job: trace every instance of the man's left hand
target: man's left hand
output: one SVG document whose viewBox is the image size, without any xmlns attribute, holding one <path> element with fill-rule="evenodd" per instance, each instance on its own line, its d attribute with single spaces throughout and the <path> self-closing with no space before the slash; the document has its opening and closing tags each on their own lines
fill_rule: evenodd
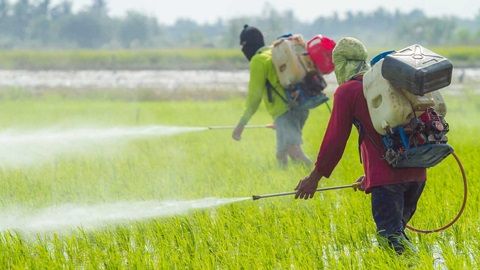
<svg viewBox="0 0 480 270">
<path fill-rule="evenodd" d="M 314 195 L 318 186 L 319 180 L 320 182 L 321 177 L 315 169 L 311 174 L 300 181 L 295 189 L 297 191 L 295 195 L 295 199 L 299 198 L 307 200 L 305 199 L 313 198 Z"/>
</svg>

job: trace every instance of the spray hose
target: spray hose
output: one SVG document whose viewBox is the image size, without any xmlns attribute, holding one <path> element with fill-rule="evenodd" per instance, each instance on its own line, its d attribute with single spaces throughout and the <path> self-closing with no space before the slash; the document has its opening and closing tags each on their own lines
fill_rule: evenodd
<svg viewBox="0 0 480 270">
<path fill-rule="evenodd" d="M 427 234 L 436 232 L 440 232 L 445 230 L 450 227 L 455 223 L 456 223 L 463 213 L 465 209 L 467 200 L 468 193 L 467 180 L 466 174 L 463 166 L 460 160 L 454 151 L 452 154 L 456 161 L 459 167 L 462 174 L 463 182 L 463 200 L 460 209 L 456 215 L 451 221 L 444 225 L 438 228 L 429 230 L 423 229 L 418 229 L 412 226 L 408 225 L 406 225 L 407 228 L 412 231 L 419 233 Z"/>
</svg>

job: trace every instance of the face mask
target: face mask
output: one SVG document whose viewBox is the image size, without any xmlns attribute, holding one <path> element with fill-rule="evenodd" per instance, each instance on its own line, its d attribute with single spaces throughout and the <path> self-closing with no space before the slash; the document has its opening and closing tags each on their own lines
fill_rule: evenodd
<svg viewBox="0 0 480 270">
<path fill-rule="evenodd" d="M 242 51 L 244 55 L 247 59 L 249 62 L 251 59 L 262 46 L 256 45 L 256 46 L 249 44 L 247 44 L 242 47 Z"/>
</svg>

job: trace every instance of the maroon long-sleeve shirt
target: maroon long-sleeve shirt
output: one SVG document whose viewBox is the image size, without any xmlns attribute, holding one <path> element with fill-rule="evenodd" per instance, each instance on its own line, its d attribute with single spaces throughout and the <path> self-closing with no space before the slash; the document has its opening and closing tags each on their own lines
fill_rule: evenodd
<svg viewBox="0 0 480 270">
<path fill-rule="evenodd" d="M 328 178 L 339 161 L 342 156 L 351 131 L 354 119 L 360 122 L 362 128 L 363 138 L 360 145 L 362 162 L 364 167 L 365 175 L 364 183 L 366 192 L 369 193 L 372 187 L 405 182 L 420 181 L 426 181 L 426 170 L 422 168 L 405 168 L 399 169 L 391 167 L 383 158 L 384 152 L 385 151 L 381 140 L 381 135 L 376 132 L 371 121 L 369 114 L 366 100 L 363 94 L 362 76 L 352 80 L 348 81 L 338 87 L 334 95 L 334 104 L 326 132 L 316 162 L 316 170 L 324 177 Z"/>
</svg>

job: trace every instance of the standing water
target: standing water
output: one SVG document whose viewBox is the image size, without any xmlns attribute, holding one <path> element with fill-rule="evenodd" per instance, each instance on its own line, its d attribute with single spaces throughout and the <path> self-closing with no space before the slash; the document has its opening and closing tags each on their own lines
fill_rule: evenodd
<svg viewBox="0 0 480 270">
<path fill-rule="evenodd" d="M 217 90 L 239 92 L 246 92 L 249 78 L 249 70 L 224 71 L 218 70 L 140 70 L 134 71 L 122 70 L 118 71 L 106 70 L 58 71 L 39 71 L 17 70 L 0 70 L 0 88 L 11 87 L 17 87 L 29 89 L 81 89 L 85 91 L 96 89 L 155 89 L 159 91 L 175 91 L 184 90 L 207 91 Z M 453 74 L 453 80 L 452 84 L 477 83 L 479 80 L 480 68 L 455 68 Z M 336 81 L 334 73 L 325 76 L 327 83 L 331 85 L 336 85 Z"/>
<path fill-rule="evenodd" d="M 92 205 L 82 205 L 68 204 L 37 210 L 28 210 L 20 208 L 3 209 L 0 213 L 0 232 L 9 230 L 25 233 L 36 233 L 59 232 L 71 230 L 79 227 L 83 229 L 92 230 L 104 227 L 108 225 L 132 222 L 161 217 L 184 214 L 192 210 L 210 208 L 251 199 L 251 197 L 244 197 L 242 198 L 207 198 L 195 200 L 181 201 L 150 201 L 128 202 L 120 202 Z"/>
</svg>

